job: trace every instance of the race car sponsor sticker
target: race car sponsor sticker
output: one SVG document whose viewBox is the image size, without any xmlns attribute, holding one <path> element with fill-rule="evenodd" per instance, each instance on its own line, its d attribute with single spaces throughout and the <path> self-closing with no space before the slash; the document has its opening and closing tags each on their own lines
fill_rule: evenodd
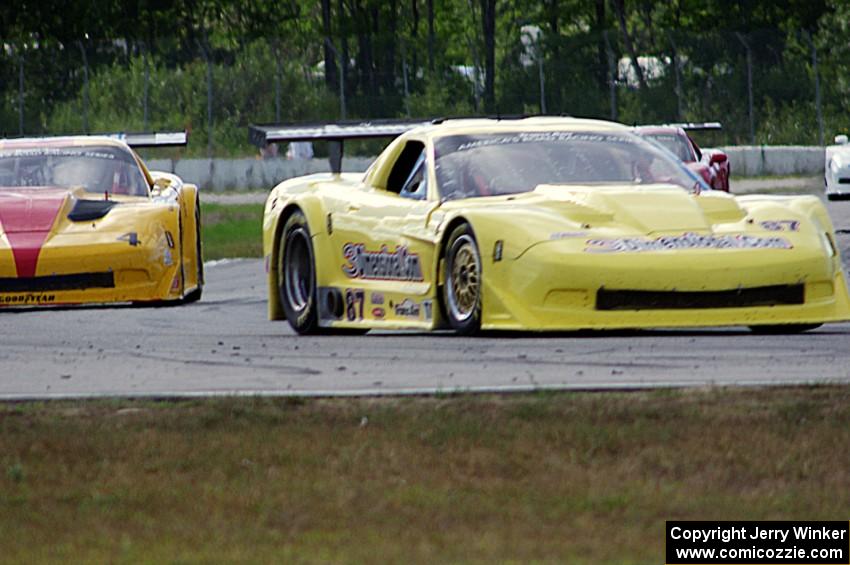
<svg viewBox="0 0 850 565">
<path fill-rule="evenodd" d="M 344 273 L 349 277 L 370 280 L 422 281 L 423 279 L 420 259 L 418 254 L 409 252 L 406 246 L 397 246 L 394 251 L 390 251 L 386 245 L 382 245 L 379 251 L 368 251 L 363 243 L 346 243 L 343 247 L 343 256 L 346 262 L 342 267 Z"/>
<path fill-rule="evenodd" d="M 424 311 L 424 315 L 426 320 L 431 320 L 433 316 L 433 302 L 430 300 L 423 300 L 422 305 Z"/>
<path fill-rule="evenodd" d="M 55 302 L 55 295 L 51 294 L 23 294 L 19 295 L 0 295 L 0 305 L 34 305 L 47 304 Z"/>
<path fill-rule="evenodd" d="M 766 230 L 771 231 L 799 231 L 800 222 L 795 220 L 776 220 L 772 221 L 761 221 L 760 226 Z"/>
<path fill-rule="evenodd" d="M 563 143 L 570 142 L 588 142 L 611 143 L 634 145 L 641 142 L 627 135 L 593 132 L 560 131 L 549 131 L 545 132 L 525 132 L 509 133 L 502 136 L 472 137 L 466 138 L 468 140 L 458 145 L 456 151 L 460 152 L 483 147 L 501 145 L 510 145 L 526 143 L 553 142 Z M 465 138 L 458 136 L 460 140 Z"/>
<path fill-rule="evenodd" d="M 419 318 L 422 309 L 420 304 L 406 297 L 402 302 L 395 305 L 394 310 L 396 316 L 411 318 Z"/>
<path fill-rule="evenodd" d="M 588 239 L 586 243 L 585 253 L 619 253 L 665 251 L 692 249 L 792 249 L 793 245 L 783 237 L 759 237 L 742 234 L 732 235 L 701 235 L 693 233 L 686 233 L 681 235 L 669 236 L 661 236 L 653 239 L 647 238 Z"/>
<path fill-rule="evenodd" d="M 60 147 L 55 148 L 45 147 L 34 147 L 30 148 L 20 148 L 0 151 L 0 158 L 43 157 L 77 157 L 114 160 L 117 156 L 108 150 L 103 150 L 81 149 L 70 147 L 66 148 Z"/>
<path fill-rule="evenodd" d="M 137 246 L 141 244 L 140 240 L 139 240 L 137 232 L 129 232 L 120 236 L 116 239 L 120 241 L 127 241 L 129 245 L 133 247 Z"/>
<path fill-rule="evenodd" d="M 384 294 L 379 292 L 372 292 L 370 296 L 371 303 L 374 305 L 383 305 L 385 300 Z"/>
<path fill-rule="evenodd" d="M 563 231 L 561 232 L 553 232 L 550 236 L 550 240 L 556 240 L 572 238 L 577 237 L 587 237 L 587 231 Z"/>
<path fill-rule="evenodd" d="M 364 317 L 364 311 L 365 293 L 363 289 L 355 289 L 347 288 L 345 291 L 345 303 L 346 317 L 348 321 L 353 321 L 362 320 Z"/>
<path fill-rule="evenodd" d="M 384 308 L 382 307 L 374 307 L 371 311 L 373 318 L 378 319 L 384 319 L 385 317 L 386 312 Z"/>
</svg>

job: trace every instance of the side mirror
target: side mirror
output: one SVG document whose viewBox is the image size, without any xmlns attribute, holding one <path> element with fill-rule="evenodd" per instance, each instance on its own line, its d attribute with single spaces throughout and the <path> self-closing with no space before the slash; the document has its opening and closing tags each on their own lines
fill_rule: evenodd
<svg viewBox="0 0 850 565">
<path fill-rule="evenodd" d="M 834 141 L 836 145 L 844 145 L 848 143 L 848 136 L 843 134 L 835 136 Z"/>
<path fill-rule="evenodd" d="M 721 164 L 726 162 L 728 158 L 726 154 L 722 152 L 711 153 L 709 160 L 710 164 Z"/>
<path fill-rule="evenodd" d="M 150 174 L 153 180 L 152 192 L 160 194 L 170 189 L 179 191 L 181 183 L 180 179 L 171 173 L 159 171 L 150 171 Z"/>
<path fill-rule="evenodd" d="M 171 184 L 171 179 L 169 179 L 164 177 L 160 177 L 155 179 L 153 187 L 157 190 L 161 191 L 167 189 Z"/>
</svg>

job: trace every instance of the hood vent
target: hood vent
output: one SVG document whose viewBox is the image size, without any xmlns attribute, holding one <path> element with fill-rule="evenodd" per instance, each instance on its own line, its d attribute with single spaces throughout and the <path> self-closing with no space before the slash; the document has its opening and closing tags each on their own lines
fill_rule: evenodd
<svg viewBox="0 0 850 565">
<path fill-rule="evenodd" d="M 73 221 L 89 221 L 99 219 L 106 215 L 112 207 L 118 203 L 108 200 L 76 200 L 74 207 L 67 217 Z"/>
</svg>

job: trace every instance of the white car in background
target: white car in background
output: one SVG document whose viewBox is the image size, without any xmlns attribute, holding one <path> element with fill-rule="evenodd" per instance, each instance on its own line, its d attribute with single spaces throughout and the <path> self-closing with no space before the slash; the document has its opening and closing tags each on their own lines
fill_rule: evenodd
<svg viewBox="0 0 850 565">
<path fill-rule="evenodd" d="M 828 200 L 846 199 L 850 198 L 850 146 L 847 135 L 839 135 L 834 138 L 835 145 L 827 146 L 825 152 L 825 189 Z"/>
</svg>

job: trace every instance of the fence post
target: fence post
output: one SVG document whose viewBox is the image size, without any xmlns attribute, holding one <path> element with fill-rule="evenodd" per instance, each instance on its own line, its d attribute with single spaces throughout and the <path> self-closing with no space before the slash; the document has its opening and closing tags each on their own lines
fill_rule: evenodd
<svg viewBox="0 0 850 565">
<path fill-rule="evenodd" d="M 668 30 L 668 36 L 673 52 L 672 62 L 674 66 L 675 83 L 675 92 L 677 100 L 677 120 L 682 121 L 684 113 L 683 106 L 683 97 L 681 75 L 681 71 L 678 54 L 678 49 L 672 32 Z"/>
<path fill-rule="evenodd" d="M 273 55 L 275 59 L 275 123 L 281 123 L 281 78 L 282 72 L 281 65 L 281 61 L 279 49 L 279 38 L 275 37 L 273 40 Z"/>
<path fill-rule="evenodd" d="M 744 47 L 746 51 L 747 73 L 748 101 L 749 132 L 751 145 L 755 145 L 754 108 L 753 110 L 754 100 L 752 78 L 752 52 L 749 43 L 740 32 L 735 32 L 735 35 Z"/>
<path fill-rule="evenodd" d="M 146 45 L 142 43 L 144 70 L 143 108 L 143 130 L 148 132 L 149 124 L 149 91 L 150 75 L 148 51 Z"/>
<path fill-rule="evenodd" d="M 406 116 L 410 118 L 409 88 L 408 79 L 408 69 L 406 57 L 406 53 L 403 57 L 403 73 L 404 95 L 404 101 Z"/>
<path fill-rule="evenodd" d="M 24 52 L 23 47 L 18 54 L 19 62 L 19 83 L 18 102 L 19 124 L 19 135 L 24 136 L 24 117 L 25 113 L 24 102 L 24 86 L 25 82 L 24 59 Z"/>
<path fill-rule="evenodd" d="M 203 41 L 198 41 L 199 48 L 206 64 L 207 100 L 207 119 L 208 141 L 207 153 L 212 168 L 213 144 L 213 92 L 212 61 L 210 56 L 206 28 L 203 31 Z"/>
<path fill-rule="evenodd" d="M 608 77 L 610 101 L 610 119 L 616 122 L 618 117 L 617 106 L 616 84 L 617 72 L 617 67 L 615 63 L 613 50 L 611 46 L 607 30 L 603 30 L 603 36 L 606 48 L 608 64 Z"/>
<path fill-rule="evenodd" d="M 88 118 L 89 100 L 89 69 L 86 50 L 83 42 L 78 40 L 77 42 L 82 56 L 84 74 L 83 97 L 83 130 L 87 135 L 89 132 L 89 122 Z"/>
<path fill-rule="evenodd" d="M 346 119 L 345 82 L 343 61 L 339 53 L 334 46 L 330 39 L 326 37 L 325 41 L 329 48 L 333 53 L 335 58 L 339 61 L 339 88 L 340 110 L 340 117 L 342 121 Z"/>
<path fill-rule="evenodd" d="M 814 77 L 815 87 L 815 93 L 816 113 L 818 126 L 819 140 L 819 145 L 824 145 L 825 141 L 824 126 L 822 108 L 821 94 L 819 78 L 817 53 L 817 49 L 812 39 L 811 35 L 808 31 L 804 31 L 804 36 L 810 47 Z"/>
<path fill-rule="evenodd" d="M 539 85 L 540 95 L 540 104 L 541 114 L 545 115 L 547 111 L 545 91 L 545 80 L 543 54 L 543 49 L 541 43 L 541 37 L 542 33 L 538 33 L 536 42 L 536 47 L 535 51 L 538 62 Z"/>
</svg>

